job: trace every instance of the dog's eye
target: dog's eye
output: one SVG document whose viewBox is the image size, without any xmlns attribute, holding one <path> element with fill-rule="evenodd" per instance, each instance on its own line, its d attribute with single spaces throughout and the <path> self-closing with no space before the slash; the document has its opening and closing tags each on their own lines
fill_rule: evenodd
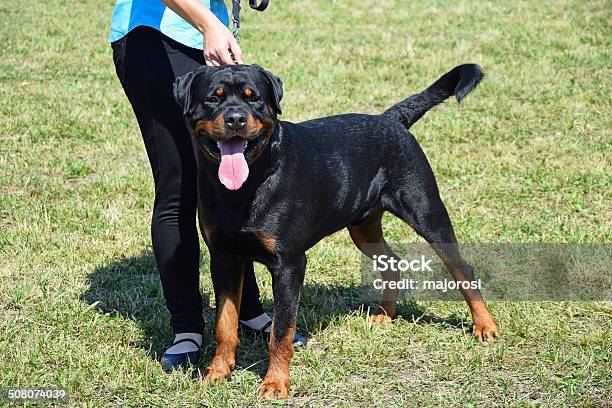
<svg viewBox="0 0 612 408">
<path fill-rule="evenodd" d="M 249 102 L 255 103 L 261 101 L 261 97 L 259 95 L 255 95 L 255 94 L 246 99 L 248 99 Z"/>
<path fill-rule="evenodd" d="M 212 104 L 218 104 L 219 102 L 219 98 L 215 96 L 211 96 L 205 99 L 206 104 L 207 103 Z"/>
</svg>

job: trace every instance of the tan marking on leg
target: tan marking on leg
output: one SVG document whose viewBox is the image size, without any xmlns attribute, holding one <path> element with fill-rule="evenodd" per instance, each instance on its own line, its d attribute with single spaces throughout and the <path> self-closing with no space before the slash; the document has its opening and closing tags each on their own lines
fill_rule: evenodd
<svg viewBox="0 0 612 408">
<path fill-rule="evenodd" d="M 371 252 L 373 248 L 368 248 L 366 244 L 377 244 L 381 247 L 384 254 L 399 259 L 399 258 L 389 247 L 383 237 L 382 224 L 381 224 L 384 211 L 380 210 L 371 213 L 361 226 L 349 226 L 348 231 L 355 245 L 359 248 L 362 253 L 371 258 L 375 255 L 381 255 L 381 253 L 375 253 Z M 393 289 L 385 288 L 378 306 L 369 320 L 374 323 L 388 323 L 395 317 L 396 311 L 396 302 L 398 295 L 398 289 Z M 391 271 L 381 272 L 383 281 L 398 281 L 400 277 L 398 272 Z"/>
<path fill-rule="evenodd" d="M 473 334 L 479 342 L 492 342 L 500 337 L 500 332 L 499 328 L 483 300 L 467 300 L 467 302 L 471 312 L 474 325 L 473 328 Z"/>
<path fill-rule="evenodd" d="M 204 379 L 207 382 L 219 379 L 231 378 L 231 371 L 235 363 L 235 354 L 239 341 L 237 332 L 238 328 L 238 321 L 242 291 L 242 280 L 236 297 L 226 296 L 220 297 L 217 307 L 217 311 L 215 328 L 216 336 L 216 353 L 210 365 L 208 367 Z"/>
<path fill-rule="evenodd" d="M 393 301 L 381 300 L 374 313 L 370 317 L 370 322 L 378 324 L 386 324 L 391 322 L 393 317 L 395 317 L 395 309 L 396 303 Z"/>
<path fill-rule="evenodd" d="M 282 398 L 287 398 L 289 393 L 290 380 L 289 373 L 290 362 L 293 355 L 293 340 L 296 330 L 295 326 L 291 327 L 282 339 L 276 339 L 274 336 L 274 324 L 271 329 L 271 334 L 269 346 L 270 353 L 269 364 L 267 372 L 263 382 L 258 391 L 259 395 L 267 399 Z"/>
<path fill-rule="evenodd" d="M 479 342 L 485 342 L 494 341 L 500 337 L 500 330 L 493 317 L 487 307 L 482 295 L 478 289 L 465 289 L 461 288 L 460 290 L 466 301 L 471 312 L 473 323 L 473 334 Z M 431 244 L 434 249 L 443 261 L 453 277 L 455 281 L 464 281 L 468 280 L 464 272 L 459 265 L 447 256 L 439 245 Z"/>
</svg>

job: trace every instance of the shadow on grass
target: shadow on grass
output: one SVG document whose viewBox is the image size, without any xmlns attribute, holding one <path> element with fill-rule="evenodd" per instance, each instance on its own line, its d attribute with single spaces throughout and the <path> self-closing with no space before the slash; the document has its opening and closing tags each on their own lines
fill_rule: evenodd
<svg viewBox="0 0 612 408">
<path fill-rule="evenodd" d="M 135 257 L 124 258 L 97 269 L 89 275 L 89 288 L 82 296 L 83 301 L 94 306 L 102 312 L 133 320 L 138 323 L 145 336 L 145 340 L 136 346 L 149 351 L 152 358 L 159 359 L 164 349 L 172 340 L 169 314 L 165 306 L 165 302 L 153 254 L 149 251 Z M 369 308 L 374 308 L 375 302 L 364 303 L 364 288 L 357 285 L 327 285 L 309 282 L 302 289 L 298 322 L 298 330 L 309 337 L 323 330 L 333 321 L 339 317 L 360 310 L 365 313 Z M 261 375 L 265 374 L 266 363 L 268 354 L 266 341 L 260 335 L 241 329 L 239 333 L 241 341 L 237 356 L 240 366 Z M 426 313 L 423 308 L 414 302 L 404 300 L 398 303 L 397 312 L 402 319 L 421 324 L 442 324 L 459 329 L 470 325 L 466 320 L 453 316 L 441 318 Z M 205 327 L 201 363 L 201 368 L 205 367 L 214 355 L 214 309 L 206 306 L 204 310 Z M 264 308 L 270 313 L 273 309 L 272 298 L 262 298 Z M 203 293 L 204 304 L 209 305 L 209 298 L 214 297 L 213 293 Z"/>
</svg>

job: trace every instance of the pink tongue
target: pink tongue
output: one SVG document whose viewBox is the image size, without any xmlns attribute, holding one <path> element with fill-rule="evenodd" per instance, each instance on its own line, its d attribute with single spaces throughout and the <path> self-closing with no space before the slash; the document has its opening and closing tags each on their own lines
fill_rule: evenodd
<svg viewBox="0 0 612 408">
<path fill-rule="evenodd" d="M 249 173 L 249 169 L 244 156 L 244 140 L 239 137 L 233 137 L 227 141 L 219 143 L 219 147 L 221 152 L 221 161 L 218 173 L 219 180 L 228 190 L 236 190 L 241 187 L 248 177 Z"/>
</svg>

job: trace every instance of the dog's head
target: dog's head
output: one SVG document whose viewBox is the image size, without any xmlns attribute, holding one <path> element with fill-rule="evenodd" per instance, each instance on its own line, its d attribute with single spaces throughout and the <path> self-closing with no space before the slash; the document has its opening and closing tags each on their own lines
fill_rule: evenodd
<svg viewBox="0 0 612 408">
<path fill-rule="evenodd" d="M 221 183 L 231 190 L 238 190 L 246 180 L 249 173 L 248 166 L 256 160 L 268 144 L 275 128 L 277 115 L 281 113 L 280 102 L 283 93 L 281 80 L 257 65 L 231 65 L 219 67 L 202 67 L 177 79 L 174 85 L 174 95 L 177 102 L 182 108 L 188 126 L 200 151 L 210 160 L 219 163 L 218 177 Z"/>
</svg>

